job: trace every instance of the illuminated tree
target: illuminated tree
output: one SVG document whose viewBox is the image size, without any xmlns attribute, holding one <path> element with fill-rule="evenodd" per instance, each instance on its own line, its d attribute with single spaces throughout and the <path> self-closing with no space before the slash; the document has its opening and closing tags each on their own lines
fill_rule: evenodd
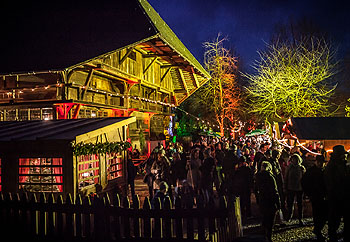
<svg viewBox="0 0 350 242">
<path fill-rule="evenodd" d="M 237 68 L 236 64 L 237 60 L 228 49 L 224 48 L 223 43 L 228 39 L 223 38 L 219 35 L 213 42 L 205 42 L 204 46 L 206 50 L 204 56 L 204 62 L 206 69 L 211 74 L 211 79 L 197 91 L 192 101 L 196 103 L 201 109 L 206 108 L 208 112 L 218 124 L 218 126 L 222 135 L 224 134 L 224 128 L 225 122 L 228 123 L 234 124 L 235 120 L 235 114 L 238 108 L 240 99 L 240 92 L 236 82 L 236 74 Z"/>
<path fill-rule="evenodd" d="M 250 84 L 246 87 L 251 112 L 256 114 L 262 118 L 274 119 L 278 119 L 290 117 L 303 117 L 326 116 L 331 115 L 332 104 L 330 103 L 330 99 L 334 92 L 336 85 L 332 85 L 330 78 L 334 73 L 335 64 L 333 60 L 334 53 L 330 51 L 328 44 L 324 41 L 312 39 L 305 44 L 303 41 L 294 41 L 293 45 L 286 42 L 269 45 L 267 51 L 259 53 L 261 60 L 254 66 L 257 72 L 256 75 L 244 74 Z"/>
</svg>

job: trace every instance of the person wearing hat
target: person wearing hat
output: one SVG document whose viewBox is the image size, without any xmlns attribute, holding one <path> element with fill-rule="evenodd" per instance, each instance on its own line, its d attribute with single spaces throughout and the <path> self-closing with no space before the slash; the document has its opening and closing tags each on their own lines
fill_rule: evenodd
<svg viewBox="0 0 350 242">
<path fill-rule="evenodd" d="M 325 159 L 323 155 L 317 155 L 316 160 L 313 166 L 308 169 L 307 170 L 302 179 L 302 184 L 303 190 L 306 195 L 310 197 L 312 208 L 312 212 L 314 225 L 314 229 L 313 231 L 319 241 L 325 241 L 321 231 L 326 223 L 328 210 L 326 200 L 326 189 L 324 179 L 324 171 L 323 167 L 325 162 Z"/>
<path fill-rule="evenodd" d="M 330 241 L 337 241 L 337 234 L 336 232 L 339 227 L 342 216 L 344 219 L 344 228 L 345 236 L 344 241 L 350 241 L 346 233 L 347 225 L 346 211 L 348 206 L 347 202 L 348 197 L 346 193 L 349 188 L 345 185 L 349 183 L 349 173 L 346 161 L 348 153 L 345 149 L 343 145 L 337 145 L 333 147 L 333 151 L 330 156 L 330 160 L 325 170 L 325 181 L 329 208 L 328 219 L 328 234 Z"/>
</svg>

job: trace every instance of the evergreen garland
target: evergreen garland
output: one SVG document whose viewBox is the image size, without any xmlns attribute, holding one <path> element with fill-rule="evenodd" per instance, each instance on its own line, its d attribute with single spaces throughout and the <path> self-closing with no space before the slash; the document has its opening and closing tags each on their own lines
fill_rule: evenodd
<svg viewBox="0 0 350 242">
<path fill-rule="evenodd" d="M 72 142 L 73 154 L 76 156 L 91 155 L 96 154 L 104 154 L 108 153 L 109 154 L 114 153 L 118 153 L 122 151 L 124 151 L 131 147 L 131 143 L 126 141 L 122 141 L 118 142 L 105 142 L 103 143 L 99 142 L 95 144 L 91 143 L 87 143 L 81 142 L 77 144 L 74 143 L 76 142 Z"/>
</svg>

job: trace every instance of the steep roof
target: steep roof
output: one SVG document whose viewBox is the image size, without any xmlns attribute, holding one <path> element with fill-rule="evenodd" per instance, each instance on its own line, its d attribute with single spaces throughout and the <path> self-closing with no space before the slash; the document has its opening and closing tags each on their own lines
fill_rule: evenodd
<svg viewBox="0 0 350 242">
<path fill-rule="evenodd" d="M 292 118 L 293 129 L 296 135 L 299 139 L 308 140 L 346 140 L 350 139 L 350 118 L 344 117 L 312 117 L 308 118 L 305 117 L 301 118 Z"/>
<path fill-rule="evenodd" d="M 73 141 L 79 136 L 93 131 L 101 129 L 111 125 L 120 124 L 120 126 L 135 122 L 135 117 L 118 117 L 116 118 L 97 118 L 54 120 L 21 121 L 10 121 L 0 122 L 0 142 L 7 141 L 40 140 L 64 140 Z"/>
<path fill-rule="evenodd" d="M 209 75 L 158 14 L 146 0 L 120 0 L 112 1 L 104 0 L 95 2 L 89 1 L 28 1 L 19 3 L 7 0 L 2 8 L 2 13 L 0 17 L 0 28 L 3 34 L 0 40 L 0 73 L 27 72 L 49 70 L 61 70 L 112 51 L 153 38 L 160 38 L 190 63 L 205 76 L 209 78 Z"/>
</svg>

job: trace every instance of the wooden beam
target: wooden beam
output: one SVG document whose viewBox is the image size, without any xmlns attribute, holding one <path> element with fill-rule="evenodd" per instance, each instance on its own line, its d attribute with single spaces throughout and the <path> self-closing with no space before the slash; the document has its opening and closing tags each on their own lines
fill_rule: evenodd
<svg viewBox="0 0 350 242">
<path fill-rule="evenodd" d="M 193 67 L 191 67 L 192 74 L 195 81 L 196 87 L 199 88 L 199 82 L 196 75 Z"/>
<path fill-rule="evenodd" d="M 119 65 L 121 65 L 132 52 L 134 49 L 135 48 L 129 48 L 126 53 L 122 58 L 122 59 L 119 60 Z"/>
<path fill-rule="evenodd" d="M 173 67 L 169 67 L 166 71 L 161 78 L 160 83 L 162 83 L 165 78 L 172 68 Z"/>
<path fill-rule="evenodd" d="M 187 84 L 183 73 L 181 69 L 179 67 L 178 69 L 180 76 L 180 78 L 183 84 L 186 91 L 187 97 L 189 92 L 188 89 Z"/>
<path fill-rule="evenodd" d="M 143 74 L 146 74 L 149 69 L 155 62 L 158 58 L 159 57 L 155 57 L 148 66 L 144 69 Z"/>
<path fill-rule="evenodd" d="M 162 55 L 164 54 L 164 51 L 163 51 L 159 48 L 149 41 L 145 43 L 147 43 L 147 44 L 155 50 L 157 50 L 155 51 Z"/>
<path fill-rule="evenodd" d="M 92 79 L 94 71 L 94 69 L 91 69 L 88 75 L 84 85 L 85 87 L 86 88 L 82 90 L 81 98 L 79 99 L 83 100 L 84 98 L 84 96 L 86 93 Z"/>
</svg>

